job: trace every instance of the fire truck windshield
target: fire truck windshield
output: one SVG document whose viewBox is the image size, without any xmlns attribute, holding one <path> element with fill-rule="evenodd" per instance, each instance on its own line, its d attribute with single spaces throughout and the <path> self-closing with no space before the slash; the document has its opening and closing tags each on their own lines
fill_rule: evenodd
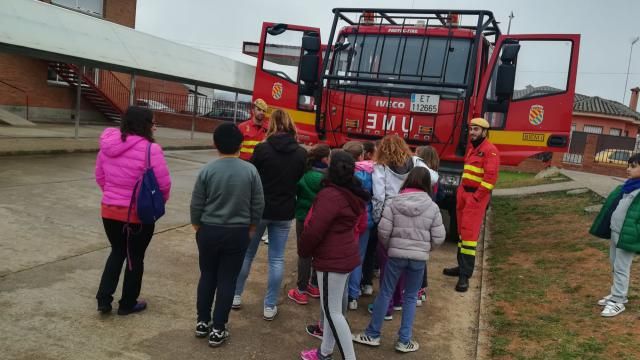
<svg viewBox="0 0 640 360">
<path fill-rule="evenodd" d="M 407 36 L 350 34 L 340 38 L 334 56 L 332 75 L 349 77 L 339 81 L 338 85 L 351 85 L 355 83 L 367 87 L 367 81 L 361 81 L 370 78 L 390 80 L 382 84 L 378 83 L 369 83 L 370 86 L 381 87 L 388 87 L 392 89 L 411 88 L 415 89 L 417 85 L 394 84 L 393 80 L 399 79 L 417 81 L 424 83 L 424 88 L 432 90 L 442 89 L 438 84 L 453 84 L 460 85 L 461 92 L 464 87 L 465 79 L 469 71 L 471 39 L 442 37 L 414 37 Z M 455 89 L 447 89 L 448 92 L 460 92 Z"/>
</svg>

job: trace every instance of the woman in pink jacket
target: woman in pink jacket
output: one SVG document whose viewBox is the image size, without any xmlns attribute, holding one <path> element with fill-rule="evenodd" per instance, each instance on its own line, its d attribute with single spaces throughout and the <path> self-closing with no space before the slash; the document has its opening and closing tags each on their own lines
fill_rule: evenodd
<svg viewBox="0 0 640 360">
<path fill-rule="evenodd" d="M 106 234 L 111 246 L 111 252 L 107 260 L 96 297 L 98 304 L 98 311 L 104 314 L 111 313 L 113 296 L 117 287 L 123 264 L 127 258 L 129 263 L 125 270 L 124 281 L 118 311 L 118 315 L 126 315 L 146 309 L 147 303 L 139 298 L 144 267 L 144 255 L 154 232 L 155 224 L 141 224 L 135 209 L 129 210 L 135 184 L 141 177 L 145 168 L 147 147 L 150 142 L 150 163 L 165 201 L 169 198 L 171 181 L 167 165 L 160 145 L 154 143 L 153 133 L 156 128 L 152 112 L 148 109 L 137 107 L 130 107 L 123 116 L 120 128 L 106 128 L 100 138 L 100 150 L 97 157 L 95 173 L 96 181 L 102 190 L 101 213 Z"/>
</svg>

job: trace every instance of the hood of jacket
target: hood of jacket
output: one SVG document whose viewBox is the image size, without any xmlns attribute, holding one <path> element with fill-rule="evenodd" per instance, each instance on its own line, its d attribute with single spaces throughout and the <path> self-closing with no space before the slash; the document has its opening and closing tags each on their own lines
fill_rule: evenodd
<svg viewBox="0 0 640 360">
<path fill-rule="evenodd" d="M 277 133 L 267 138 L 266 142 L 272 146 L 277 152 L 288 153 L 298 150 L 299 145 L 296 139 L 291 135 L 287 133 Z"/>
<path fill-rule="evenodd" d="M 403 175 L 407 174 L 413 169 L 414 165 L 414 161 L 412 157 L 410 157 L 405 163 L 399 166 L 393 165 L 389 165 L 389 169 L 393 172 L 398 175 Z"/>
<path fill-rule="evenodd" d="M 355 163 L 355 170 L 358 171 L 364 171 L 368 173 L 372 173 L 373 171 L 374 166 L 374 162 L 370 160 L 366 160 L 364 161 L 360 161 Z"/>
<path fill-rule="evenodd" d="M 422 214 L 431 206 L 432 200 L 430 196 L 425 192 L 407 192 L 394 196 L 393 199 L 402 199 L 402 201 L 391 201 L 391 208 L 404 215 L 410 217 L 416 217 Z"/>
<path fill-rule="evenodd" d="M 115 128 L 106 128 L 100 136 L 100 148 L 104 154 L 110 157 L 117 157 L 137 144 L 142 141 L 148 141 L 144 138 L 137 135 L 128 135 L 123 143 L 121 137 L 121 133 L 119 129 Z"/>
<path fill-rule="evenodd" d="M 349 205 L 353 210 L 355 214 L 359 214 L 365 210 L 365 204 L 364 200 L 346 188 L 335 185 L 327 181 L 325 188 L 330 188 L 338 191 L 343 194 Z"/>
</svg>

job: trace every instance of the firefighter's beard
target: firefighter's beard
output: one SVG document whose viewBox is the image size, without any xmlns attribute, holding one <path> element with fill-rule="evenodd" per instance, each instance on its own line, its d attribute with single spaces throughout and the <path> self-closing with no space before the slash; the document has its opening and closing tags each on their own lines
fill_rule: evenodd
<svg viewBox="0 0 640 360">
<path fill-rule="evenodd" d="M 260 113 L 254 115 L 254 119 L 255 123 L 260 124 L 261 124 L 264 118 L 264 114 Z"/>
</svg>

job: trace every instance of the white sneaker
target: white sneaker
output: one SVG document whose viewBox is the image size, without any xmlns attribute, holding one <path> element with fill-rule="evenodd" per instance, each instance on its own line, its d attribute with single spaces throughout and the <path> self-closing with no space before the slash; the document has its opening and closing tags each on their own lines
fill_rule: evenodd
<svg viewBox="0 0 640 360">
<path fill-rule="evenodd" d="M 395 346 L 395 350 L 405 353 L 418 351 L 417 350 L 419 349 L 419 345 L 416 341 L 412 340 L 410 340 L 407 344 L 403 343 L 399 341 L 396 342 Z"/>
<path fill-rule="evenodd" d="M 269 321 L 273 321 L 276 316 L 278 312 L 277 306 L 273 306 L 275 307 L 265 307 L 263 311 L 263 319 Z"/>
<path fill-rule="evenodd" d="M 417 299 L 416 301 L 416 305 L 417 307 L 421 307 L 423 303 L 421 299 Z"/>
<path fill-rule="evenodd" d="M 396 311 L 400 311 L 402 310 L 402 306 L 393 306 L 393 310 Z"/>
<path fill-rule="evenodd" d="M 266 244 L 269 244 L 268 233 L 264 232 L 266 233 L 262 236 L 261 240 Z"/>
<path fill-rule="evenodd" d="M 236 309 L 236 310 L 241 308 L 242 302 L 241 297 L 240 295 L 236 295 L 233 297 L 232 308 L 232 309 Z"/>
<path fill-rule="evenodd" d="M 380 337 L 373 337 L 369 336 L 364 333 L 360 333 L 352 335 L 352 340 L 355 342 L 371 346 L 379 346 L 380 344 Z"/>
<path fill-rule="evenodd" d="M 348 306 L 349 310 L 357 310 L 358 308 L 358 303 L 356 299 L 353 299 L 348 302 Z"/>
<path fill-rule="evenodd" d="M 611 301 L 609 301 L 602 312 L 601 311 L 601 316 L 606 317 L 613 317 L 619 314 L 625 310 L 625 308 L 624 304 Z"/>
<path fill-rule="evenodd" d="M 373 293 L 373 289 L 372 285 L 364 285 L 362 288 L 362 295 L 371 296 Z"/>
<path fill-rule="evenodd" d="M 597 304 L 600 306 L 606 306 L 608 302 L 612 299 L 612 295 L 610 294 L 606 296 L 599 300 Z M 621 303 L 626 304 L 628 301 L 628 299 L 626 299 Z"/>
</svg>

